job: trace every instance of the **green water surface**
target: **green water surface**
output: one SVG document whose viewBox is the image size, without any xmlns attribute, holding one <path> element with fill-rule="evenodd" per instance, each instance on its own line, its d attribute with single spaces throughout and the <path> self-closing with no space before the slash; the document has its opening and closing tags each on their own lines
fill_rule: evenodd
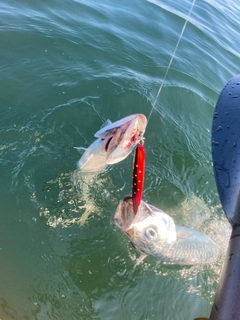
<svg viewBox="0 0 240 320">
<path fill-rule="evenodd" d="M 221 246 L 224 256 L 230 229 L 219 203 L 213 174 L 211 154 L 211 129 L 213 112 L 219 93 L 230 78 L 239 72 L 240 56 L 240 40 L 239 5 L 234 1 L 210 1 L 196 0 L 189 16 L 192 1 L 150 0 L 102 0 L 69 0 L 29 1 L 3 0 L 0 4 L 0 113 L 0 207 L 0 320 L 88 320 L 92 319 L 113 320 L 192 320 L 196 317 L 209 316 L 219 278 L 223 257 L 215 265 L 195 267 L 162 264 L 149 257 L 134 270 L 135 259 L 139 255 L 112 222 L 112 217 L 121 198 L 131 192 L 132 155 L 97 176 L 88 178 L 89 188 L 82 190 L 75 173 L 80 156 L 73 147 L 80 146 L 87 147 L 94 141 L 94 134 L 107 119 L 114 121 L 134 113 L 141 113 L 150 116 L 145 136 L 145 146 L 147 155 L 144 200 L 170 214 L 177 224 L 192 227 L 208 235 Z M 92 213 L 83 227 L 78 223 L 82 215 L 90 207 Z M 165 79 L 166 71 L 186 21 L 186 27 L 182 35 L 169 71 Z M 157 93 L 162 83 L 162 90 L 155 104 Z"/>
</svg>

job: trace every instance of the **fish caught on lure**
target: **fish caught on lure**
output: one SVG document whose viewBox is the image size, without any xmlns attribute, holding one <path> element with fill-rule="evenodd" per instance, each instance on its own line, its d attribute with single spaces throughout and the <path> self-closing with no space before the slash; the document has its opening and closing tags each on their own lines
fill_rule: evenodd
<svg viewBox="0 0 240 320">
<path fill-rule="evenodd" d="M 153 257 L 160 261 L 172 264 L 179 264 L 192 265 L 213 263 L 219 255 L 220 251 L 219 246 L 207 236 L 195 230 L 182 226 L 177 226 L 171 217 L 159 209 L 142 201 L 139 206 L 136 214 L 134 213 L 132 196 L 125 196 L 120 202 L 113 218 L 114 224 L 124 232 L 128 237 L 133 246 L 142 254 L 139 259 L 139 263 L 148 255 Z"/>
<path fill-rule="evenodd" d="M 142 140 L 146 128 L 147 122 L 146 117 L 142 114 L 134 114 L 112 123 L 108 120 L 106 124 L 98 131 L 94 135 L 97 139 L 86 149 L 81 147 L 76 149 L 80 150 L 85 150 L 82 156 L 78 162 L 78 167 L 81 171 L 90 172 L 97 172 L 103 169 L 108 165 L 114 164 L 121 161 L 127 157 L 139 141 Z"/>
</svg>

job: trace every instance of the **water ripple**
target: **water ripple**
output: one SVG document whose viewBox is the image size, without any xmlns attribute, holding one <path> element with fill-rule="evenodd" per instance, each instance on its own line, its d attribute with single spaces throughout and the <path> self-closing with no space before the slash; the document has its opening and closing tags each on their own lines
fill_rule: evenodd
<svg viewBox="0 0 240 320">
<path fill-rule="evenodd" d="M 222 257 L 216 265 L 197 268 L 164 265 L 149 257 L 133 270 L 138 254 L 123 234 L 110 222 L 120 198 L 131 192 L 132 156 L 97 177 L 89 179 L 85 190 L 75 164 L 80 156 L 75 152 L 74 146 L 87 147 L 94 139 L 93 135 L 108 118 L 114 121 L 131 113 L 140 112 L 149 115 L 161 84 L 163 88 L 148 123 L 145 142 L 147 161 L 144 200 L 168 212 L 177 223 L 193 227 L 211 236 L 225 251 L 230 229 L 219 203 L 211 162 L 211 124 L 214 107 L 221 88 L 232 75 L 239 72 L 239 4 L 231 1 L 196 1 L 190 16 L 188 16 L 192 1 L 157 0 L 139 1 L 92 1 L 85 0 L 36 2 L 11 0 L 0 3 L 0 27 L 2 62 L 0 69 L 1 112 L 0 147 L 2 209 L 1 252 L 3 262 L 0 277 L 6 289 L 0 301 L 0 307 L 3 314 L 14 319 L 42 318 L 61 319 L 159 319 L 172 319 L 174 309 L 179 319 L 194 318 L 199 315 L 208 317 L 222 264 Z M 188 22 L 167 77 L 163 83 L 164 75 L 187 18 Z M 91 206 L 91 214 L 85 224 L 80 225 L 87 206 Z"/>
</svg>

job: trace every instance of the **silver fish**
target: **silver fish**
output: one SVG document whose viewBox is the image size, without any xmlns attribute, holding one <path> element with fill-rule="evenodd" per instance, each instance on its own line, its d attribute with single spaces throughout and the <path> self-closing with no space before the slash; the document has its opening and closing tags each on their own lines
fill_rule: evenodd
<svg viewBox="0 0 240 320">
<path fill-rule="evenodd" d="M 124 232 L 129 238 L 133 246 L 142 253 L 139 262 L 140 262 L 148 255 L 167 263 L 192 265 L 213 263 L 219 255 L 220 251 L 219 246 L 207 236 L 195 230 L 182 226 L 177 226 L 171 217 L 159 209 L 142 201 L 135 216 L 133 211 L 132 196 L 126 196 L 120 201 L 113 219 L 114 224 Z"/>
<path fill-rule="evenodd" d="M 90 172 L 97 172 L 103 169 L 108 165 L 114 164 L 121 161 L 126 158 L 133 149 L 136 144 L 142 139 L 147 125 L 147 121 L 146 117 L 142 114 L 134 114 L 112 123 L 108 120 L 107 124 L 102 128 L 98 131 L 94 135 L 97 139 L 87 148 L 82 156 L 78 162 L 78 167 L 81 171 Z M 85 149 L 80 147 L 78 150 Z"/>
</svg>

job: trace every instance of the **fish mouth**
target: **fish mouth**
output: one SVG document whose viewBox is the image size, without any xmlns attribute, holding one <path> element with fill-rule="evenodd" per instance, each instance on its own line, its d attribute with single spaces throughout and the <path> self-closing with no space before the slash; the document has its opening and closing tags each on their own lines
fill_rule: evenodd
<svg viewBox="0 0 240 320">
<path fill-rule="evenodd" d="M 133 149 L 136 144 L 141 140 L 143 140 L 143 136 L 146 128 L 147 123 L 147 119 L 143 114 L 139 114 L 129 117 L 127 117 L 128 121 L 122 123 L 121 121 L 118 125 L 106 131 L 105 136 L 100 137 L 106 139 L 105 151 L 107 152 L 107 164 L 113 164 L 122 160 L 127 157 L 127 156 Z"/>
<path fill-rule="evenodd" d="M 143 135 L 144 135 L 147 124 L 147 119 L 144 115 L 140 114 L 138 114 L 136 118 L 135 122 L 131 123 L 128 124 L 128 128 L 126 129 L 124 133 L 124 137 L 128 135 L 128 139 L 125 140 L 128 141 L 125 145 L 123 143 L 123 147 L 126 148 L 130 148 L 131 146 L 136 144 L 143 139 Z"/>
<path fill-rule="evenodd" d="M 135 223 L 138 223 L 144 220 L 148 217 L 152 215 L 152 210 L 151 206 L 150 206 L 143 201 L 141 200 L 137 213 L 135 215 L 133 208 L 133 203 L 132 196 L 128 195 L 123 197 L 123 198 L 120 202 L 117 208 L 114 216 L 113 219 L 114 224 L 124 232 L 128 234 L 130 229 L 132 228 Z"/>
<path fill-rule="evenodd" d="M 97 131 L 94 135 L 97 139 L 86 149 L 78 163 L 78 167 L 83 171 L 88 172 L 97 172 L 99 171 L 108 165 L 112 165 L 121 161 L 127 157 L 139 141 L 139 140 L 143 140 L 143 135 L 145 131 L 147 123 L 147 119 L 145 115 L 141 114 L 133 114 L 117 121 L 112 123 L 108 119 L 101 129 Z"/>
<path fill-rule="evenodd" d="M 122 200 L 120 202 L 117 208 L 114 216 L 113 219 L 114 224 L 124 232 L 129 229 L 129 228 L 133 222 L 135 215 L 133 210 L 133 206 L 132 197 L 129 195 L 125 196 L 124 196 Z"/>
</svg>

